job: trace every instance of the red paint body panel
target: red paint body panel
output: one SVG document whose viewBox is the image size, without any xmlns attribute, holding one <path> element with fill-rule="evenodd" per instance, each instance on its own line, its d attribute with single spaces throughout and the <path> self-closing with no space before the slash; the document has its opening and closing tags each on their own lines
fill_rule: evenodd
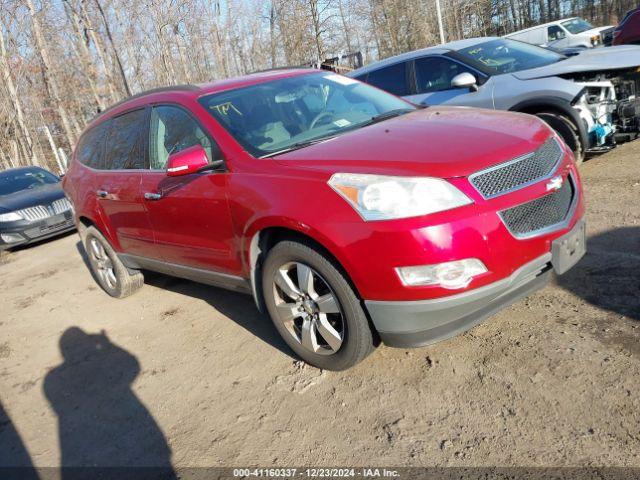
<svg viewBox="0 0 640 480">
<path fill-rule="evenodd" d="M 640 44 L 640 8 L 637 8 L 635 11 L 631 12 L 624 22 L 617 27 L 614 31 L 613 45 L 636 44 Z"/>
<path fill-rule="evenodd" d="M 559 170 L 565 179 L 571 173 L 581 196 L 567 228 L 526 240 L 518 240 L 511 235 L 498 216 L 499 211 L 534 199 L 546 194 L 546 181 L 485 201 L 466 179 L 469 174 L 532 152 L 554 134 L 542 121 L 528 115 L 461 108 L 430 108 L 356 130 L 330 140 L 272 158 L 258 159 L 248 154 L 197 102 L 198 96 L 284 76 L 299 75 L 300 71 L 283 71 L 246 77 L 205 86 L 198 90 L 157 93 L 134 99 L 114 109 L 107 117 L 137 106 L 158 103 L 176 103 L 188 109 L 216 140 L 224 156 L 228 171 L 197 173 L 171 178 L 158 171 L 133 172 L 117 189 L 122 173 L 90 170 L 74 159 L 63 186 L 75 205 L 77 215 L 91 220 L 103 231 L 116 250 L 249 278 L 251 271 L 249 247 L 254 236 L 267 227 L 280 227 L 298 231 L 318 241 L 340 262 L 364 300 L 421 300 L 452 295 L 503 279 L 528 262 L 550 251 L 550 242 L 568 231 L 583 216 L 584 206 L 578 173 L 568 148 Z M 367 222 L 326 183 L 333 173 L 352 172 L 446 178 L 473 200 L 473 204 L 436 214 L 401 220 Z M 438 287 L 403 287 L 395 271 L 395 267 L 437 263 L 466 258 L 480 258 L 490 271 L 474 279 L 465 289 L 449 290 Z M 95 191 L 108 185 L 124 204 L 114 207 L 108 200 L 96 199 Z M 162 200 L 143 201 L 144 192 L 162 193 Z"/>
</svg>

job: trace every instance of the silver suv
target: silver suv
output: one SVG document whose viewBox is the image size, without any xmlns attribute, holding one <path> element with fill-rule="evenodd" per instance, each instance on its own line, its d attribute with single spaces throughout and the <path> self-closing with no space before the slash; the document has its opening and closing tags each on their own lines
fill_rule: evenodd
<svg viewBox="0 0 640 480">
<path fill-rule="evenodd" d="M 411 52 L 373 63 L 348 74 L 353 77 L 405 98 L 415 103 L 426 105 L 453 105 L 478 107 L 534 114 L 544 120 L 561 135 L 574 154 L 579 164 L 587 153 L 605 151 L 615 146 L 616 140 L 628 140 L 638 137 L 640 129 L 640 46 L 623 46 L 589 50 L 573 57 L 568 57 L 547 49 L 521 42 L 502 38 L 486 37 L 459 41 Z"/>
</svg>

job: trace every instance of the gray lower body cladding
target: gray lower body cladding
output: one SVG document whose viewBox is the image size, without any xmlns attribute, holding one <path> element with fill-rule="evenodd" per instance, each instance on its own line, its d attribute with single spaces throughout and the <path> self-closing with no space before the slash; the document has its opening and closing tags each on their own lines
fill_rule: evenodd
<svg viewBox="0 0 640 480">
<path fill-rule="evenodd" d="M 366 306 L 383 343 L 391 347 L 407 348 L 425 346 L 452 337 L 470 329 L 498 311 L 541 288 L 549 282 L 552 268 L 551 263 L 552 254 L 548 253 L 523 266 L 507 278 L 489 285 L 460 294 L 438 299 L 406 302 L 366 301 Z"/>
</svg>

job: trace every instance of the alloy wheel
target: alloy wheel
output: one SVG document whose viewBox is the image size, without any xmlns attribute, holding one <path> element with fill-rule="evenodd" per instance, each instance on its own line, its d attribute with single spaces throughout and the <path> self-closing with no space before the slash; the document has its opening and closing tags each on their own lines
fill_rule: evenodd
<svg viewBox="0 0 640 480">
<path fill-rule="evenodd" d="M 112 262 L 102 244 L 95 238 L 91 238 L 89 243 L 90 245 L 90 254 L 96 266 L 97 274 L 110 289 L 115 289 L 117 285 L 117 280 Z"/>
<path fill-rule="evenodd" d="M 329 355 L 336 353 L 342 345 L 345 333 L 345 323 L 343 313 L 337 298 L 325 279 L 317 272 L 307 265 L 297 262 L 289 262 L 276 270 L 273 287 L 278 321 L 282 324 L 292 337 L 306 349 L 316 354 Z"/>
</svg>

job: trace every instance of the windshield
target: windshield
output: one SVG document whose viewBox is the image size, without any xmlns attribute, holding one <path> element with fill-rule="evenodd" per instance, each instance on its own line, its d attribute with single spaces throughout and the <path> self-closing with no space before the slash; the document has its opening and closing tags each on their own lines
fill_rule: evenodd
<svg viewBox="0 0 640 480">
<path fill-rule="evenodd" d="M 591 24 L 584 20 L 580 18 L 576 18 L 562 22 L 561 21 L 561 25 L 567 29 L 570 33 L 574 34 L 578 34 L 594 28 Z"/>
<path fill-rule="evenodd" d="M 331 73 L 315 73 L 286 78 L 202 97 L 199 101 L 215 119 L 251 154 L 258 157 L 263 157 L 306 145 L 369 124 L 373 121 L 415 110 L 414 106 L 394 96 L 358 81 Z"/>
<path fill-rule="evenodd" d="M 463 58 L 467 63 L 490 75 L 518 72 L 518 71 L 540 67 L 555 63 L 566 58 L 564 55 L 533 45 L 508 39 L 496 39 L 457 51 L 457 55 Z"/>
<path fill-rule="evenodd" d="M 58 177 L 42 169 L 37 169 L 0 172 L 0 196 L 9 195 L 23 190 L 40 188 L 45 185 L 58 183 L 60 181 Z"/>
</svg>

